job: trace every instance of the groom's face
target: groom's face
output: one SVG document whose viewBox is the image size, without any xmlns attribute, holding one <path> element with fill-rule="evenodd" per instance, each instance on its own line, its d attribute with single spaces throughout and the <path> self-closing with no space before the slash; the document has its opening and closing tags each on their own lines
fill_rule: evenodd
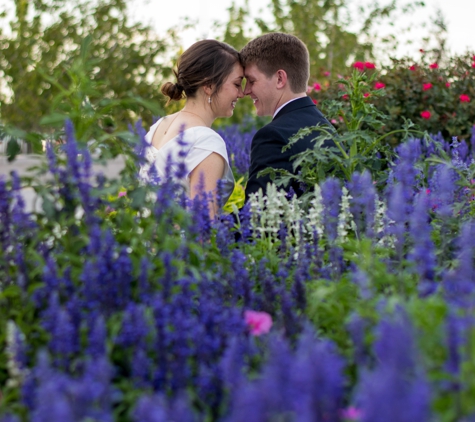
<svg viewBox="0 0 475 422">
<path fill-rule="evenodd" d="M 263 72 L 262 73 L 254 63 L 245 67 L 244 73 L 246 79 L 246 83 L 244 91 L 244 95 L 249 95 L 253 101 L 256 108 L 257 116 L 272 116 L 275 110 L 278 99 L 278 92 L 275 87 L 275 77 L 268 78 Z"/>
</svg>

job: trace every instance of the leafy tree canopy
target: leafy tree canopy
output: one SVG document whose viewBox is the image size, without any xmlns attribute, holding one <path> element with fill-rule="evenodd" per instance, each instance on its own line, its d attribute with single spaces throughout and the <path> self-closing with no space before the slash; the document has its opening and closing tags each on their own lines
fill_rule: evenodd
<svg viewBox="0 0 475 422">
<path fill-rule="evenodd" d="M 0 48 L 1 106 L 0 110 L 2 122 L 28 131 L 41 130 L 40 120 L 52 112 L 51 107 L 64 89 L 70 89 L 77 81 L 72 80 L 73 73 L 67 71 L 81 58 L 81 45 L 87 36 L 89 41 L 87 64 L 83 69 L 94 83 L 94 91 L 87 91 L 88 103 L 93 104 L 103 99 L 116 100 L 137 97 L 157 103 L 162 99 L 159 93 L 159 80 L 171 71 L 165 59 L 167 52 L 176 47 L 176 34 L 171 29 L 165 39 L 158 38 L 146 25 L 129 23 L 127 16 L 127 0 L 82 0 L 76 1 L 50 0 L 4 0 L 4 9 L 12 12 L 0 15 L 1 27 L 10 29 L 0 31 Z M 138 115 L 144 117 L 149 123 L 152 119 L 152 113 L 146 105 L 137 103 L 136 107 L 118 108 L 110 115 L 109 124 L 122 127 Z M 81 83 L 76 83 L 76 90 L 81 91 Z"/>
<path fill-rule="evenodd" d="M 350 0 L 270 0 L 269 4 L 273 17 L 269 23 L 259 17 L 254 21 L 262 34 L 275 31 L 291 33 L 297 36 L 305 42 L 309 50 L 311 61 L 311 77 L 315 79 L 324 73 L 328 76 L 333 76 L 344 72 L 350 62 L 359 60 L 366 61 L 374 59 L 376 46 L 385 46 L 385 51 L 397 45 L 398 39 L 395 34 L 390 33 L 383 36 L 379 33 L 379 29 L 384 26 L 392 26 L 394 21 L 424 5 L 422 1 L 403 2 L 399 0 L 389 0 L 383 4 L 379 1 L 375 0 L 365 5 L 357 5 Z M 239 8 L 232 6 L 223 39 L 239 49 L 251 38 L 246 29 L 246 22 L 249 18 L 249 10 L 247 4 Z"/>
</svg>

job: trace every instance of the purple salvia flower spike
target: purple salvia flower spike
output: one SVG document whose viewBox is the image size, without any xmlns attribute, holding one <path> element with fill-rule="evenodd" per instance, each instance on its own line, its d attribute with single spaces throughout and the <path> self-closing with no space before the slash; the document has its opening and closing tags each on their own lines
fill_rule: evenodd
<svg viewBox="0 0 475 422">
<path fill-rule="evenodd" d="M 332 178 L 328 178 L 321 186 L 321 192 L 324 209 L 323 223 L 325 228 L 325 232 L 330 242 L 334 242 L 337 238 L 338 216 L 339 216 L 342 191 L 339 180 Z"/>
</svg>

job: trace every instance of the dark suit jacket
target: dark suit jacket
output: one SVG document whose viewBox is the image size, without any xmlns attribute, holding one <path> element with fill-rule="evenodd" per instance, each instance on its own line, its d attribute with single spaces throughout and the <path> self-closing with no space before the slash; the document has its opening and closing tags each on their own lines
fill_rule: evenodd
<svg viewBox="0 0 475 422">
<path fill-rule="evenodd" d="M 294 174 L 293 163 L 289 158 L 307 149 L 313 149 L 315 143 L 310 141 L 318 136 L 318 132 L 314 132 L 299 141 L 283 153 L 282 148 L 287 144 L 289 139 L 302 128 L 319 124 L 331 126 L 309 97 L 304 97 L 293 101 L 282 108 L 271 122 L 256 132 L 252 140 L 250 160 L 249 177 L 246 188 L 246 201 L 251 193 L 256 193 L 261 187 L 265 194 L 267 183 L 271 182 L 270 176 L 256 177 L 259 172 L 269 167 L 277 169 L 285 169 Z M 292 187 L 299 196 L 302 192 L 295 182 Z"/>
</svg>

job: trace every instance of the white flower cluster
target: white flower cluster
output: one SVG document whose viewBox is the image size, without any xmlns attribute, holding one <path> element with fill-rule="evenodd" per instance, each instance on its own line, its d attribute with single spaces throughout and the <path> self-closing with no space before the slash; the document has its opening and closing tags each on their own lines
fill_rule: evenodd
<svg viewBox="0 0 475 422">
<path fill-rule="evenodd" d="M 343 186 L 342 190 L 341 211 L 340 211 L 338 223 L 338 238 L 341 243 L 347 240 L 348 234 L 350 230 L 356 233 L 356 225 L 354 221 L 353 216 L 350 211 L 350 199 L 352 198 L 349 193 L 347 188 Z"/>
<path fill-rule="evenodd" d="M 19 341 L 24 342 L 24 335 L 13 321 L 8 321 L 7 324 L 6 354 L 8 359 L 7 364 L 7 369 L 9 374 L 9 378 L 7 382 L 7 387 L 11 387 L 13 388 L 21 385 L 24 379 L 27 374 L 27 370 L 19 367 L 17 359 L 18 353 Z"/>
<path fill-rule="evenodd" d="M 304 215 L 304 211 L 299 200 L 295 196 L 290 200 L 286 198 L 286 194 L 283 190 L 278 190 L 274 184 L 269 184 L 267 190 L 267 194 L 265 197 L 260 189 L 258 193 L 251 195 L 250 200 L 251 216 L 251 225 L 253 228 L 253 233 L 254 237 L 277 239 L 281 224 L 284 223 L 289 233 L 292 232 L 297 241 L 299 237 L 299 227 Z"/>
<path fill-rule="evenodd" d="M 251 222 L 254 238 L 277 240 L 281 223 L 285 224 L 288 234 L 287 241 L 288 245 L 298 246 L 301 242 L 300 236 L 304 235 L 309 241 L 316 235 L 320 240 L 324 236 L 325 230 L 323 223 L 323 215 L 324 209 L 320 187 L 315 185 L 315 193 L 308 209 L 303 208 L 301 201 L 295 196 L 289 200 L 286 196 L 285 191 L 279 190 L 272 183 L 267 186 L 267 196 L 263 195 L 262 190 L 250 196 Z M 357 228 L 350 210 L 350 202 L 352 198 L 347 188 L 343 186 L 338 223 L 338 234 L 337 243 L 343 244 L 351 233 L 356 233 Z M 392 241 L 385 229 L 390 222 L 387 216 L 385 202 L 376 197 L 376 209 L 374 225 L 375 236 L 379 245 L 390 246 Z"/>
<path fill-rule="evenodd" d="M 286 196 L 286 191 L 278 190 L 274 184 L 269 184 L 267 188 L 267 196 L 263 195 L 262 190 L 250 196 L 251 222 L 254 237 L 265 238 L 272 240 L 277 240 L 281 223 L 284 223 L 287 230 L 287 246 L 298 247 L 301 243 L 301 234 L 308 239 L 313 239 L 316 235 L 320 240 L 324 234 L 323 217 L 323 213 L 324 209 L 322 199 L 320 186 L 315 185 L 315 193 L 308 209 L 303 208 L 301 201 L 294 195 L 290 200 Z M 341 234 L 346 236 L 348 228 L 355 226 L 349 210 L 349 196 L 345 188 L 345 194 L 342 203 L 342 210 L 340 217 Z"/>
<path fill-rule="evenodd" d="M 387 212 L 387 207 L 385 202 L 376 197 L 375 233 L 375 236 L 377 240 L 377 245 L 382 247 L 395 248 L 395 238 L 388 233 L 388 227 L 392 226 L 395 222 L 388 217 Z"/>
<path fill-rule="evenodd" d="M 314 188 L 314 198 L 311 200 L 309 209 L 307 215 L 308 223 L 313 229 L 320 238 L 324 232 L 323 221 L 323 212 L 324 208 L 323 205 L 321 192 L 321 188 L 316 184 Z"/>
</svg>

